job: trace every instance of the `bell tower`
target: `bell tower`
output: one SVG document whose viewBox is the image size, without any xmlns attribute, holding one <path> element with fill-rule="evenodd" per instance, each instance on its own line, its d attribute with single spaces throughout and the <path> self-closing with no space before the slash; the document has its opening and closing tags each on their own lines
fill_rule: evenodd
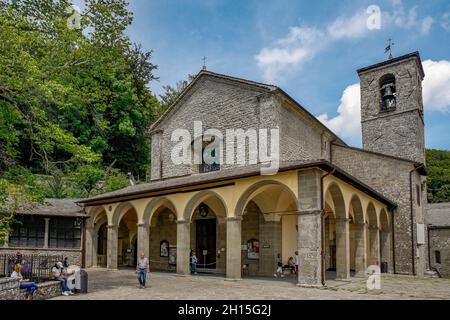
<svg viewBox="0 0 450 320">
<path fill-rule="evenodd" d="M 419 52 L 415 52 L 396 58 L 390 58 L 386 61 L 357 70 L 361 84 L 361 116 L 363 149 L 407 159 L 425 164 L 424 121 L 422 91 L 422 82 L 425 75 L 423 69 Z"/>
</svg>

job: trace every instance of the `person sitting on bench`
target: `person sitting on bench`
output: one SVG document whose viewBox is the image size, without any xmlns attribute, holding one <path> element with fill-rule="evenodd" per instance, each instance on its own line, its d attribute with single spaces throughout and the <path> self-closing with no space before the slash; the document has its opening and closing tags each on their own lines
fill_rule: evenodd
<svg viewBox="0 0 450 320">
<path fill-rule="evenodd" d="M 32 282 L 28 279 L 24 279 L 21 273 L 22 268 L 22 264 L 17 264 L 16 263 L 14 272 L 12 272 L 11 277 L 12 278 L 16 280 L 20 283 L 20 289 L 26 289 L 25 300 L 32 300 L 33 295 L 36 290 L 40 296 L 47 296 L 48 294 L 46 291 L 41 288 L 38 287 L 36 283 Z"/>
</svg>

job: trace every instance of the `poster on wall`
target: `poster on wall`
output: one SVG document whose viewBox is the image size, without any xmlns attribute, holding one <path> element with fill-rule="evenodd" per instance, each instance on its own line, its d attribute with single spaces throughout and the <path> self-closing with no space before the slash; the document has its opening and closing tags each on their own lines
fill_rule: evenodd
<svg viewBox="0 0 450 320">
<path fill-rule="evenodd" d="M 166 240 L 162 240 L 160 243 L 160 257 L 169 257 L 169 242 Z"/>
<path fill-rule="evenodd" d="M 254 260 L 260 259 L 259 258 L 259 241 L 256 239 L 249 239 L 247 243 L 247 259 Z"/>
<path fill-rule="evenodd" d="M 176 245 L 170 245 L 169 248 L 169 265 L 176 265 L 177 249 Z"/>
</svg>

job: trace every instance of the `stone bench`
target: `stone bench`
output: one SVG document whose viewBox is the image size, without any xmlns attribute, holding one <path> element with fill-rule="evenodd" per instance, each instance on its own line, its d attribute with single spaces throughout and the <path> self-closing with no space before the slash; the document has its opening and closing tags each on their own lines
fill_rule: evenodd
<svg viewBox="0 0 450 320">
<path fill-rule="evenodd" d="M 4 278 L 0 278 L 0 300 L 23 300 L 27 289 L 20 289 L 19 282 L 9 277 Z M 33 299 L 39 300 L 51 298 L 56 296 L 61 295 L 61 287 L 59 281 L 45 281 L 47 282 L 37 283 L 38 287 L 43 288 L 49 295 L 46 297 L 41 296 L 35 292 L 33 296 Z"/>
<path fill-rule="evenodd" d="M 33 295 L 33 300 L 39 300 L 48 299 L 57 296 L 61 295 L 61 286 L 60 282 L 56 281 L 45 281 L 47 282 L 37 283 L 38 287 L 44 289 L 48 294 L 49 295 L 45 297 L 38 294 L 36 290 L 34 294 Z M 26 289 L 21 289 L 19 290 L 22 292 L 22 296 L 23 298 L 26 292 Z"/>
</svg>

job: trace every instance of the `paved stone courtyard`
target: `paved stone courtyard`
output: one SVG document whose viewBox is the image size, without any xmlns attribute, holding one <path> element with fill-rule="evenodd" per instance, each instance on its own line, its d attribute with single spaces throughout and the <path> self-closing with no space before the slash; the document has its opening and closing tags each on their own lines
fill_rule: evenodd
<svg viewBox="0 0 450 320">
<path fill-rule="evenodd" d="M 379 292 L 367 293 L 365 286 L 365 280 L 358 280 L 354 279 L 350 282 L 328 281 L 328 287 L 320 289 L 300 288 L 295 285 L 295 279 L 291 277 L 280 279 L 247 278 L 240 281 L 226 281 L 222 276 L 202 275 L 187 277 L 179 276 L 173 273 L 151 272 L 150 277 L 150 288 L 139 289 L 136 274 L 131 270 L 123 270 L 113 271 L 102 269 L 88 269 L 89 279 L 89 293 L 65 297 L 59 296 L 51 300 L 83 300 L 87 299 L 98 300 L 109 299 L 126 300 L 149 299 L 153 300 L 160 299 L 166 300 L 175 299 L 201 300 L 206 299 L 224 300 L 229 299 L 255 299 L 262 300 L 285 299 L 321 300 L 330 299 L 450 299 L 450 280 L 435 278 L 415 278 L 410 276 L 384 275 L 382 279 L 382 288 Z"/>
</svg>

